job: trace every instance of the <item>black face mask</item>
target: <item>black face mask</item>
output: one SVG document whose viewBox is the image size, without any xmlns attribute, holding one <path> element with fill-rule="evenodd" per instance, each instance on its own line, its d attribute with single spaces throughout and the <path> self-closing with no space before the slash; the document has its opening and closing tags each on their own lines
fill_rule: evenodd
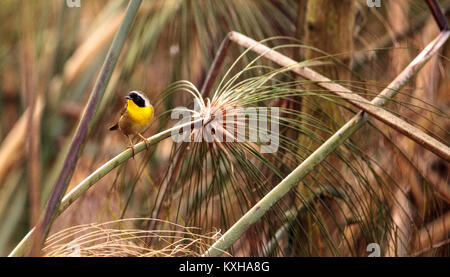
<svg viewBox="0 0 450 277">
<path fill-rule="evenodd" d="M 134 103 L 140 107 L 145 107 L 145 101 L 141 96 L 136 93 L 131 93 L 128 95 L 131 100 L 133 100 Z"/>
</svg>

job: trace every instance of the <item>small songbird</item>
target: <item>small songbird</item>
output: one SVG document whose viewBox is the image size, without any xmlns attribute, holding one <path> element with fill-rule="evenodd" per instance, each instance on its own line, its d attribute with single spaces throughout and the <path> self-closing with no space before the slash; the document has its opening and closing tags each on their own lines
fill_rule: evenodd
<svg viewBox="0 0 450 277">
<path fill-rule="evenodd" d="M 152 120 L 154 115 L 154 111 L 153 107 L 148 99 L 142 92 L 138 91 L 131 91 L 125 98 L 127 101 L 123 109 L 120 117 L 117 123 L 116 123 L 108 129 L 111 131 L 119 129 L 128 139 L 131 145 L 127 148 L 131 148 L 134 156 L 135 152 L 135 148 L 130 135 L 138 135 L 146 144 L 148 149 L 148 141 L 142 136 L 141 132 L 145 130 L 148 127 Z"/>
</svg>

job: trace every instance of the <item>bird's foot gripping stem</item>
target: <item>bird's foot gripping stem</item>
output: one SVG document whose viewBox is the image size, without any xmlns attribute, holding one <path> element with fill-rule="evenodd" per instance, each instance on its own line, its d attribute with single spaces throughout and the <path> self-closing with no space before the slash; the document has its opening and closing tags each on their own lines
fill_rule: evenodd
<svg viewBox="0 0 450 277">
<path fill-rule="evenodd" d="M 132 152 L 132 158 L 134 159 L 136 152 L 136 150 L 133 144 L 132 144 L 126 148 L 131 148 Z"/>
<path fill-rule="evenodd" d="M 146 138 L 139 133 L 138 134 L 138 135 L 141 139 L 145 143 L 147 151 L 150 147 L 150 144 Z"/>
<path fill-rule="evenodd" d="M 131 148 L 132 152 L 132 156 L 134 160 L 134 158 L 136 153 L 136 150 L 132 140 L 131 140 L 129 136 L 127 136 L 129 140 L 130 144 L 131 145 L 126 148 Z"/>
</svg>

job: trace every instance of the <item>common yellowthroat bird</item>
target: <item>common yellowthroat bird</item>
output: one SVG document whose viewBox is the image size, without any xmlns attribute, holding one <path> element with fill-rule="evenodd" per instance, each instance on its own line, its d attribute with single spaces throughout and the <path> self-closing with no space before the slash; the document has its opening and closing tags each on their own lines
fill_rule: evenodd
<svg viewBox="0 0 450 277">
<path fill-rule="evenodd" d="M 135 155 L 135 148 L 130 135 L 134 136 L 137 135 L 145 142 L 147 149 L 148 147 L 148 142 L 145 137 L 142 136 L 141 132 L 145 130 L 148 127 L 152 120 L 154 115 L 154 111 L 153 107 L 148 99 L 142 92 L 138 91 L 130 91 L 125 98 L 127 101 L 122 111 L 118 122 L 109 128 L 110 132 L 111 131 L 119 129 L 128 139 L 131 145 L 127 148 L 132 148 L 133 156 Z"/>
</svg>

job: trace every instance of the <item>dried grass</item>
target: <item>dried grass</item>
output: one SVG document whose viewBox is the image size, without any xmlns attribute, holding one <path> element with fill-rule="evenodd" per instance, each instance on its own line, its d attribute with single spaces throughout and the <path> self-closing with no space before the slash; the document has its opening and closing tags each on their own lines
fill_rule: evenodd
<svg viewBox="0 0 450 277">
<path fill-rule="evenodd" d="M 215 241 L 221 237 L 220 231 L 214 231 L 202 234 L 200 228 L 188 227 L 162 220 L 145 218 L 129 218 L 101 223 L 94 223 L 75 226 L 59 231 L 48 238 L 43 249 L 43 256 L 50 257 L 172 257 L 201 256 Z M 156 230 L 144 230 L 134 227 L 140 223 L 150 221 L 157 221 L 159 226 L 166 226 L 166 229 Z"/>
</svg>

